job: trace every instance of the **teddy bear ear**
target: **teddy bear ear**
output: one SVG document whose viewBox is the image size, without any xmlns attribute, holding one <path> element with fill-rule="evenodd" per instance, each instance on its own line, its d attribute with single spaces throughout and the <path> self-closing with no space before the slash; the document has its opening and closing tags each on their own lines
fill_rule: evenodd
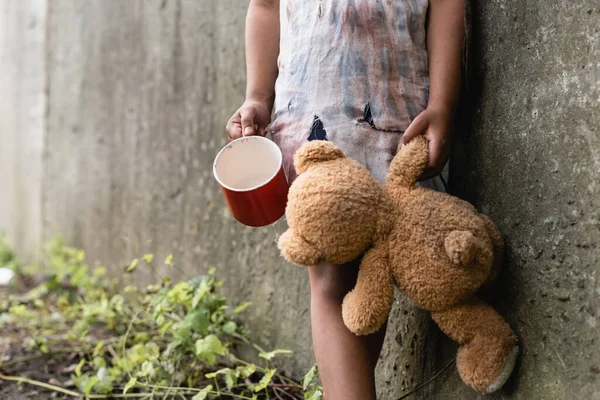
<svg viewBox="0 0 600 400">
<path fill-rule="evenodd" d="M 322 257 L 320 253 L 316 248 L 301 237 L 294 233 L 292 229 L 288 229 L 278 240 L 278 247 L 282 255 L 287 261 L 297 265 L 310 266 L 314 266 L 320 264 L 322 260 Z"/>
<path fill-rule="evenodd" d="M 311 141 L 304 144 L 296 153 L 294 159 L 294 165 L 297 173 L 300 174 L 306 171 L 310 165 L 321 162 L 329 161 L 345 157 L 344 153 L 336 146 L 332 143 L 327 141 L 318 140 L 316 141 Z"/>
</svg>

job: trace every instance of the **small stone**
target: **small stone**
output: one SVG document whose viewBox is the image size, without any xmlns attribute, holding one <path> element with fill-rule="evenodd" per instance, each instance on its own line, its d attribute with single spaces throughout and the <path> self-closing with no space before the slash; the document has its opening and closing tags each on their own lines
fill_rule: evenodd
<svg viewBox="0 0 600 400">
<path fill-rule="evenodd" d="M 570 294 L 569 292 L 565 290 L 561 290 L 556 294 L 556 298 L 561 301 L 569 301 L 570 299 Z"/>
<path fill-rule="evenodd" d="M 590 370 L 591 372 L 596 374 L 600 374 L 600 367 L 596 365 L 592 366 L 591 365 Z"/>
<path fill-rule="evenodd" d="M 0 286 L 6 286 L 10 283 L 13 278 L 14 274 L 13 270 L 9 268 L 0 268 Z"/>
</svg>

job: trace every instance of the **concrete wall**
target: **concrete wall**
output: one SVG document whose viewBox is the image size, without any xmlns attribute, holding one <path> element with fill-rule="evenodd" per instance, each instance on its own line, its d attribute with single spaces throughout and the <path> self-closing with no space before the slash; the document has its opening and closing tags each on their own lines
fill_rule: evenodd
<svg viewBox="0 0 600 400">
<path fill-rule="evenodd" d="M 247 0 L 209 0 L 58 0 L 42 3 L 5 0 L 0 7 L 0 72 L 10 71 L 0 93 L 0 191 L 0 225 L 25 255 L 35 250 L 39 242 L 61 233 L 71 242 L 86 249 L 92 261 L 105 264 L 118 276 L 127 261 L 149 251 L 156 254 L 155 267 L 123 279 L 145 283 L 167 274 L 176 279 L 201 273 L 214 265 L 226 283 L 224 289 L 236 301 L 253 300 L 247 321 L 262 346 L 290 348 L 297 353 L 282 366 L 298 376 L 312 364 L 308 308 L 309 294 L 305 270 L 284 264 L 278 254 L 274 240 L 286 229 L 283 225 L 257 230 L 242 227 L 230 218 L 210 171 L 215 152 L 225 143 L 224 123 L 243 99 L 244 82 L 243 26 Z M 600 398 L 598 383 L 600 367 L 598 315 L 599 231 L 600 120 L 597 111 L 600 101 L 600 6 L 589 0 L 573 4 L 559 1 L 529 2 L 511 1 L 475 2 L 473 13 L 473 120 L 457 142 L 452 177 L 454 190 L 497 220 L 508 243 L 507 265 L 495 301 L 520 335 L 523 351 L 518 373 L 502 394 L 490 398 L 539 399 Z M 378 372 L 381 400 L 393 399 L 434 374 L 456 351 L 430 323 L 427 315 L 412 308 L 398 295 Z M 429 399 L 474 399 L 480 397 L 465 387 L 451 369 L 417 396 Z M 172 252 L 182 272 L 159 262 Z M 40 26 L 29 22 L 28 12 L 39 16 Z"/>
<path fill-rule="evenodd" d="M 45 36 L 46 0 L 0 1 L 0 232 L 8 236 L 15 247 L 24 258 L 34 257 L 40 244 L 41 232 L 41 192 L 42 156 L 45 128 Z"/>
<path fill-rule="evenodd" d="M 520 335 L 522 351 L 518 372 L 503 393 L 491 399 L 600 399 L 600 111 L 600 4 L 595 0 L 569 2 L 554 0 L 537 2 L 509 1 L 474 1 L 473 52 L 474 120 L 470 130 L 459 140 L 454 165 L 453 183 L 455 191 L 495 218 L 505 236 L 508 248 L 505 271 L 495 301 Z M 436 383 L 436 396 L 442 399 L 474 399 L 478 397 L 458 383 L 456 374 L 450 374 Z"/>
</svg>

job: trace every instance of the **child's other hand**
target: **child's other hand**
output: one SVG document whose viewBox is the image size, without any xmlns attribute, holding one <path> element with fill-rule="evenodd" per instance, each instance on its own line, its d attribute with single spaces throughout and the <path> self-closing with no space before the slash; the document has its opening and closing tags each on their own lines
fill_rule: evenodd
<svg viewBox="0 0 600 400">
<path fill-rule="evenodd" d="M 411 139 L 421 134 L 425 136 L 429 143 L 429 160 L 427 165 L 420 178 L 420 180 L 428 179 L 439 175 L 443 169 L 449 157 L 450 151 L 450 130 L 452 119 L 452 115 L 449 110 L 441 109 L 436 109 L 428 107 L 414 119 L 403 135 L 402 140 L 404 144 L 408 143 Z"/>
<path fill-rule="evenodd" d="M 256 135 L 265 136 L 266 128 L 271 121 L 271 111 L 267 104 L 256 100 L 246 100 L 242 106 L 237 110 L 229 120 L 226 126 L 226 130 L 229 140 L 234 140 L 244 136 L 249 136 Z"/>
</svg>

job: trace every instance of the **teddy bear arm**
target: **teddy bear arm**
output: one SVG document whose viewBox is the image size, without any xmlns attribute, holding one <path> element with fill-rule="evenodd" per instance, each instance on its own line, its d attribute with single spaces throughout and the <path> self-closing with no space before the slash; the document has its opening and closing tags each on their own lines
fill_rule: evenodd
<svg viewBox="0 0 600 400">
<path fill-rule="evenodd" d="M 358 335 L 366 335 L 378 331 L 387 319 L 393 303 L 394 289 L 393 279 L 390 270 L 387 252 L 382 247 L 369 249 L 361 261 L 357 282 L 354 289 L 345 296 L 342 306 L 342 310 L 344 322 L 348 329 Z"/>
<path fill-rule="evenodd" d="M 422 173 L 428 161 L 428 141 L 424 136 L 420 135 L 411 140 L 408 144 L 402 146 L 398 153 L 391 162 L 386 179 L 388 186 L 395 187 L 413 187 Z"/>
</svg>

